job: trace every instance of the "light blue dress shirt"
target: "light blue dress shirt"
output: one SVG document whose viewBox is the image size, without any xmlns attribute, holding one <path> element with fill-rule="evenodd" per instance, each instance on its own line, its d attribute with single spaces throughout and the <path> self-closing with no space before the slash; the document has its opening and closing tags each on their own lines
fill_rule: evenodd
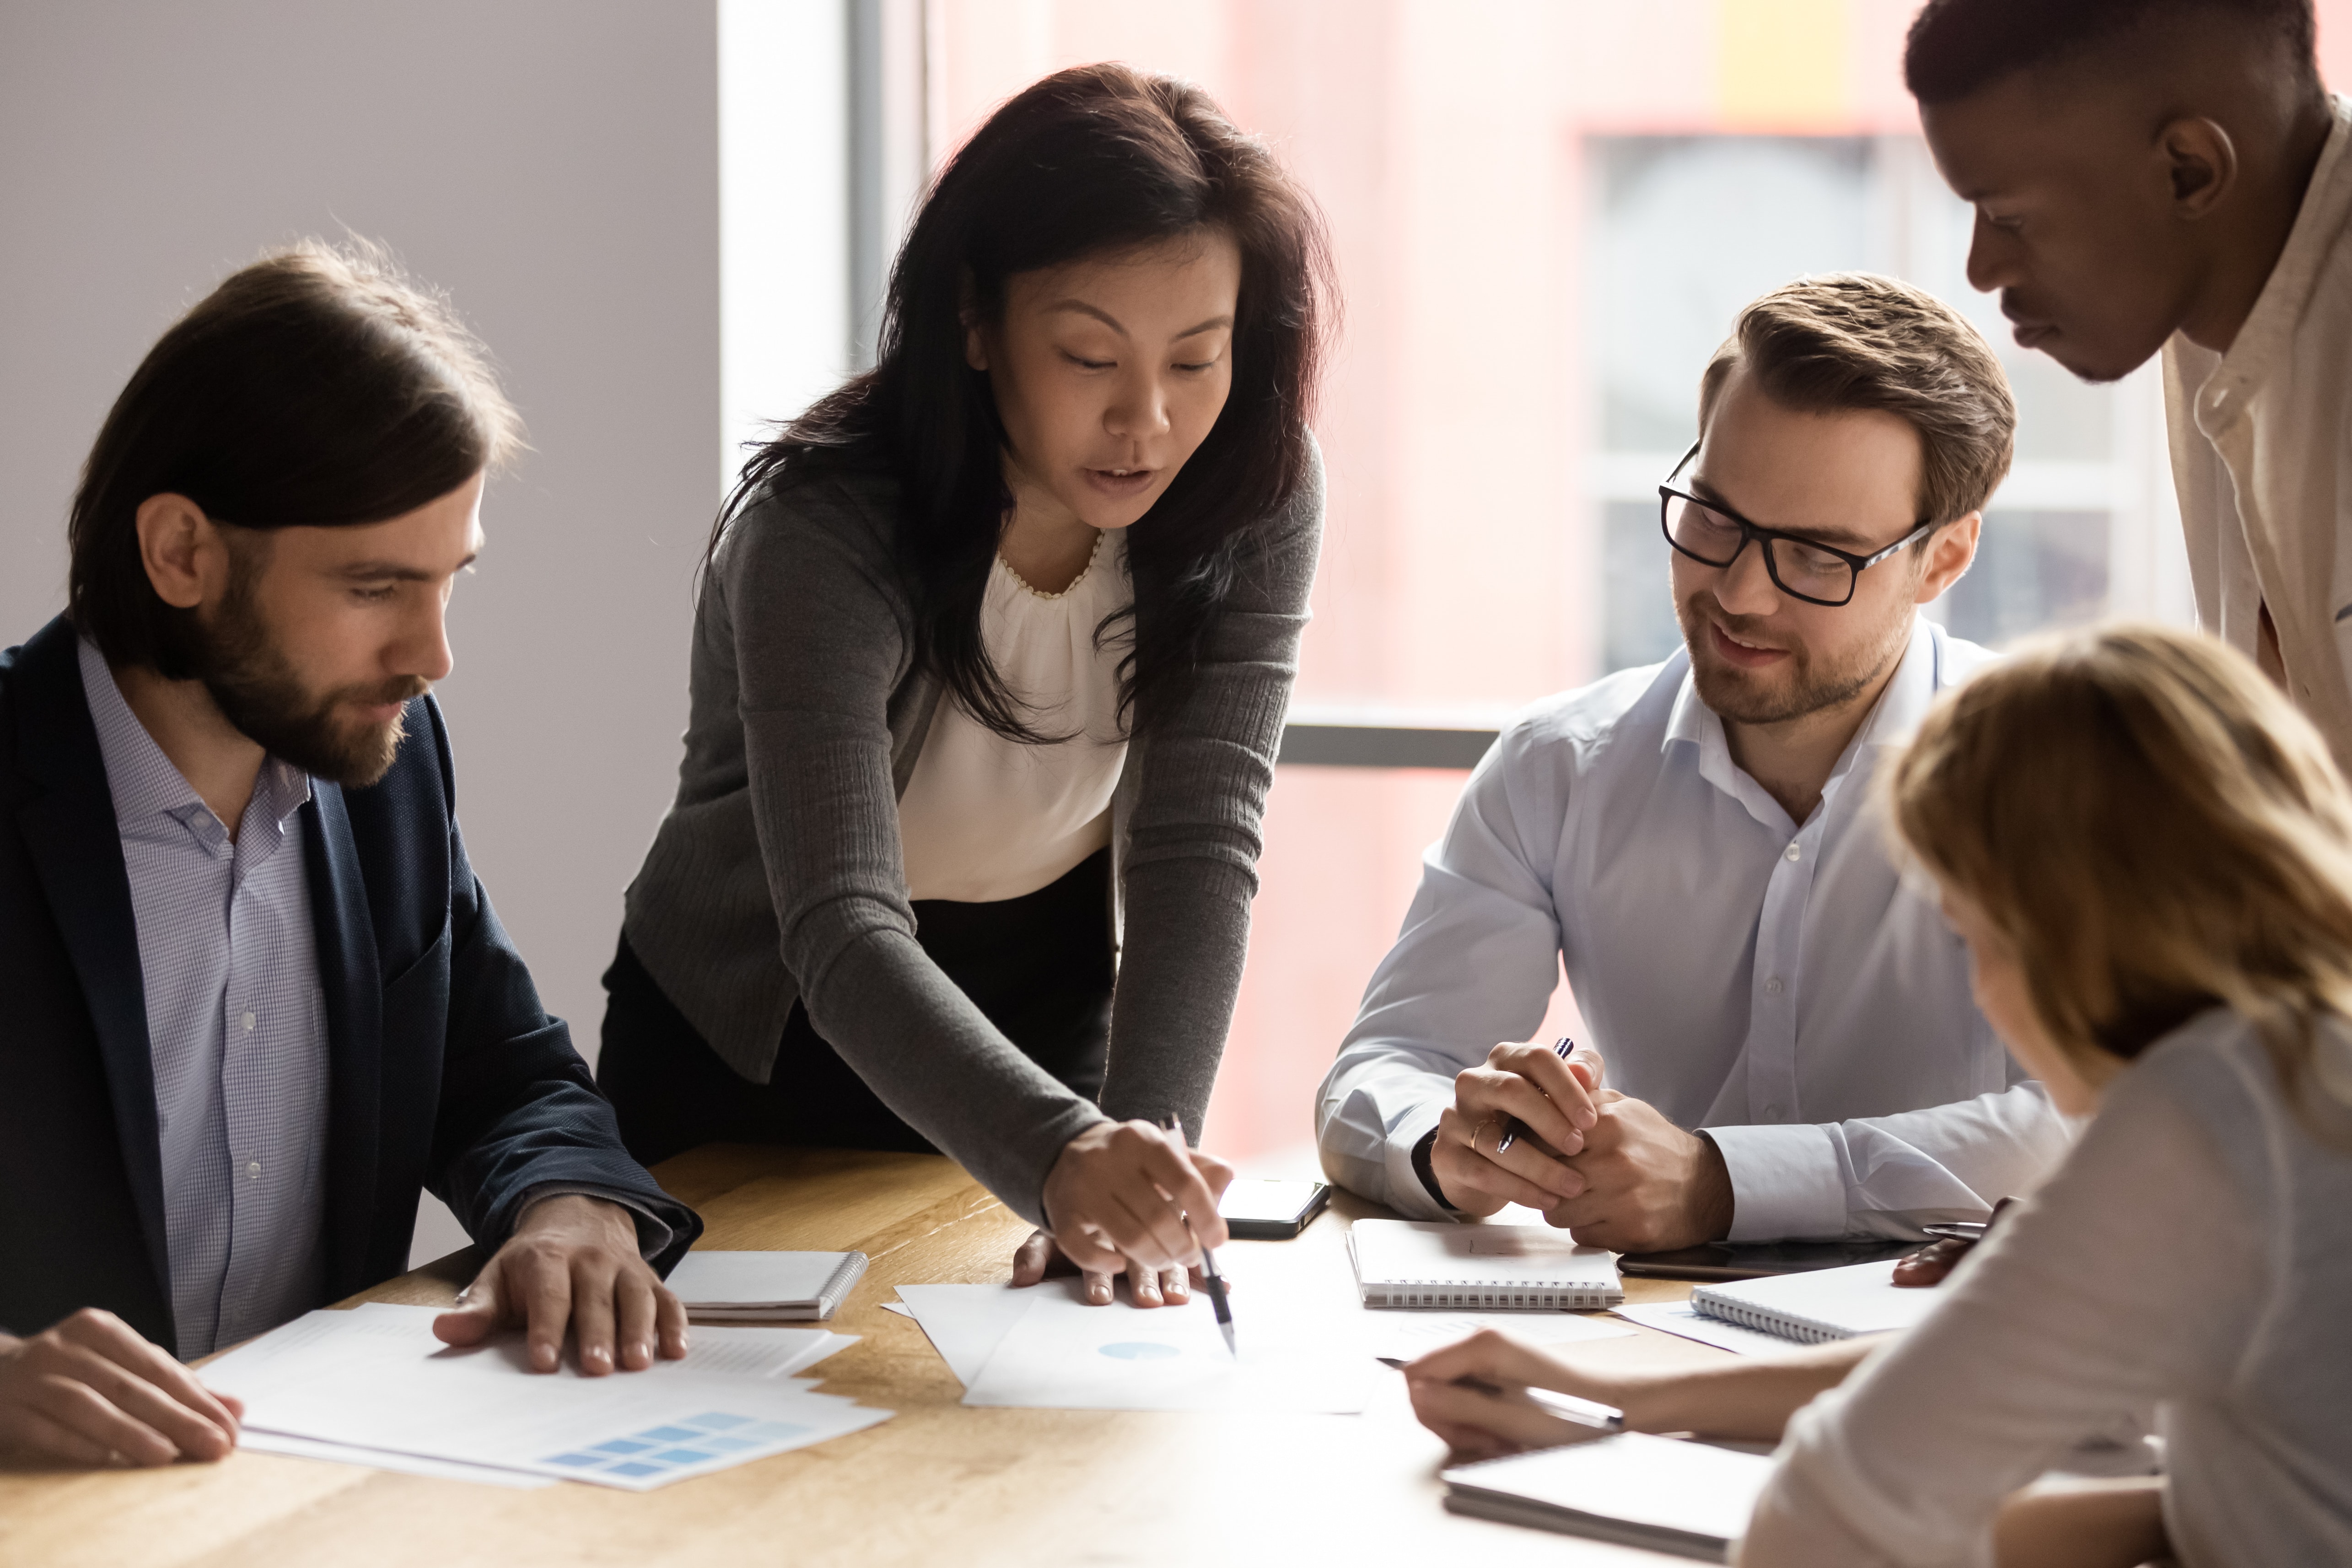
<svg viewBox="0 0 2352 1568">
<path fill-rule="evenodd" d="M 190 1360 L 270 1329 L 317 1305 L 323 1289 L 328 1038 L 299 813 L 312 796 L 310 777 L 278 758 L 266 758 L 235 839 L 144 729 L 123 698 L 102 655 L 85 638 L 79 648 L 82 681 L 109 780 L 137 926 L 158 1124 L 177 1354 Z M 644 1257 L 667 1248 L 671 1229 L 633 1195 L 588 1184 L 545 1183 L 528 1191 L 517 1214 L 547 1198 L 575 1194 L 611 1201 L 631 1210 Z"/>
<path fill-rule="evenodd" d="M 171 1287 L 180 1356 L 190 1359 L 268 1329 L 315 1305 L 323 1286 L 324 1152 L 329 1076 L 324 1002 L 318 976 L 299 809 L 311 799 L 309 777 L 275 757 L 265 761 L 235 839 L 131 713 L 98 650 L 81 643 L 80 668 L 110 788 L 136 921 L 158 1118 Z"/>
<path fill-rule="evenodd" d="M 1920 617 L 1902 662 L 1802 825 L 1733 763 L 1720 719 L 1699 701 L 1685 655 L 1545 700 L 1508 729 L 1474 773 L 1442 841 L 1432 847 L 1398 942 L 1379 967 L 1318 1099 L 1318 1131 L 1325 1170 L 1334 1181 L 1417 1217 L 1444 1214 L 1412 1170 L 1411 1152 L 1454 1099 L 1454 1075 L 1538 1027 L 1561 965 L 1607 1069 L 1607 1086 L 1650 1102 L 1681 1127 L 1709 1129 L 1735 1189 L 1734 1240 L 1915 1235 L 1924 1222 L 1982 1217 L 1995 1200 L 2031 1188 L 2066 1148 L 2065 1121 L 2013 1062 L 1971 1000 L 1967 952 L 1927 892 L 1897 874 L 1871 783 L 1882 758 L 1911 733 L 1937 694 L 1992 657 Z"/>
</svg>

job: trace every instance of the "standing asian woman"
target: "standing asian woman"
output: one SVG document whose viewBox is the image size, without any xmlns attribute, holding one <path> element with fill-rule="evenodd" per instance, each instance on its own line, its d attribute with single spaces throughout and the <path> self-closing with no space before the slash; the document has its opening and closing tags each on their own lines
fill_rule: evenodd
<svg viewBox="0 0 2352 1568">
<path fill-rule="evenodd" d="M 1225 1236 L 1215 1205 L 1230 1171 L 1162 1128 L 1201 1126 L 1243 968 L 1261 826 L 1320 540 L 1323 489 L 1308 421 L 1332 297 L 1323 234 L 1310 199 L 1196 87 L 1108 65 L 1053 75 L 1005 103 L 939 174 L 891 272 L 877 366 L 817 404 L 751 459 L 713 536 L 698 609 L 680 788 L 627 897 L 599 1069 L 631 1150 L 651 1162 L 709 1141 L 945 1152 L 1039 1229 L 1015 1258 L 1016 1281 L 1034 1282 L 1060 1254 L 1102 1303 L 1123 1271 L 1139 1306 L 1187 1294 L 1186 1267 Z"/>
</svg>

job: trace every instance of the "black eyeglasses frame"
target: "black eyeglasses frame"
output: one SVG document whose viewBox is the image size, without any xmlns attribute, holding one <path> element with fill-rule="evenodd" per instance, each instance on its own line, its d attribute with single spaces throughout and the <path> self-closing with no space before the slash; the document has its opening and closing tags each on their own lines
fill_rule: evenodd
<svg viewBox="0 0 2352 1568">
<path fill-rule="evenodd" d="M 1851 603 L 1863 571 L 1884 561 L 1929 534 L 1935 526 L 1933 518 L 1921 518 L 1908 534 L 1886 547 L 1867 555 L 1857 554 L 1799 534 L 1759 526 L 1717 501 L 1708 500 L 1673 488 L 1672 481 L 1700 450 L 1703 442 L 1695 442 L 1668 475 L 1668 482 L 1658 486 L 1662 533 L 1672 549 L 1687 558 L 1714 569 L 1726 570 L 1734 565 L 1750 542 L 1759 542 L 1769 575 L 1778 589 L 1803 602 L 1827 607 L 1842 607 Z M 1826 599 L 1794 589 L 1781 579 L 1771 542 L 1782 540 L 1835 556 L 1850 567 L 1847 593 L 1843 599 Z M 1675 499 L 1698 506 L 1738 525 L 1741 538 L 1731 557 L 1724 562 L 1709 561 L 1675 540 L 1671 526 L 1671 506 Z"/>
</svg>

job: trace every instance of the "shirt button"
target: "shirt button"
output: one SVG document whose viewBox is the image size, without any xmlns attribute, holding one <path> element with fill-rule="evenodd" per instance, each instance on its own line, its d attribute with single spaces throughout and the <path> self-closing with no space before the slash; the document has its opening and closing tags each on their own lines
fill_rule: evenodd
<svg viewBox="0 0 2352 1568">
<path fill-rule="evenodd" d="M 1790 862 L 1797 862 L 1801 858 L 1801 846 L 1793 841 L 1787 848 L 1785 852 L 1785 858 Z"/>
<path fill-rule="evenodd" d="M 250 1180 L 258 1180 L 262 1173 L 261 1163 L 257 1160 L 249 1160 L 246 1168 L 246 1173 Z"/>
<path fill-rule="evenodd" d="M 1778 1103 L 1766 1105 L 1764 1114 L 1767 1120 L 1776 1121 L 1780 1119 L 1782 1114 L 1782 1109 Z"/>
<path fill-rule="evenodd" d="M 1783 981 L 1778 976 L 1768 979 L 1765 989 L 1768 994 L 1778 995 L 1783 991 Z"/>
<path fill-rule="evenodd" d="M 251 1032 L 256 1028 L 257 1017 L 253 1012 L 248 1011 L 242 1014 L 240 1021 L 243 1028 L 246 1032 Z"/>
</svg>

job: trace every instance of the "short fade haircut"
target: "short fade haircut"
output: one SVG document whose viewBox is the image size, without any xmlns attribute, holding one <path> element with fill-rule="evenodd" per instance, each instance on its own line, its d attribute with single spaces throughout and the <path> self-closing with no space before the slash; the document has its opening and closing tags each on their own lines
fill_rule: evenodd
<svg viewBox="0 0 2352 1568">
<path fill-rule="evenodd" d="M 2010 384 L 1997 356 L 1978 330 L 1950 306 L 1921 289 L 1884 276 L 1849 272 L 1801 278 L 1748 304 L 1703 374 L 1699 401 L 1703 433 L 1733 372 L 1744 368 L 1774 403 L 1801 412 L 1884 411 L 1902 417 L 1917 432 L 1923 451 L 1919 513 L 1938 527 L 1981 509 L 2009 471 L 2013 452 L 2015 409 Z"/>
<path fill-rule="evenodd" d="M 1933 106 L 1957 101 L 2016 73 L 2061 65 L 2122 43 L 2147 24 L 2200 16 L 2235 21 L 2251 32 L 2272 31 L 2313 84 L 2316 84 L 2315 21 L 2313 0 L 1927 0 L 1908 30 L 1904 66 L 1906 87 L 1919 103 Z"/>
<path fill-rule="evenodd" d="M 404 277 L 382 247 L 356 239 L 336 247 L 311 239 L 271 254 L 233 274 L 165 332 L 142 361 L 108 415 L 89 458 L 69 513 L 68 620 L 114 664 L 152 667 L 169 679 L 189 678 L 184 612 L 163 603 L 146 576 L 135 524 L 139 506 L 155 494 L 184 494 L 215 521 L 250 530 L 379 523 L 417 509 L 507 459 L 520 444 L 520 421 L 494 378 L 487 353 L 440 296 Z"/>
</svg>

